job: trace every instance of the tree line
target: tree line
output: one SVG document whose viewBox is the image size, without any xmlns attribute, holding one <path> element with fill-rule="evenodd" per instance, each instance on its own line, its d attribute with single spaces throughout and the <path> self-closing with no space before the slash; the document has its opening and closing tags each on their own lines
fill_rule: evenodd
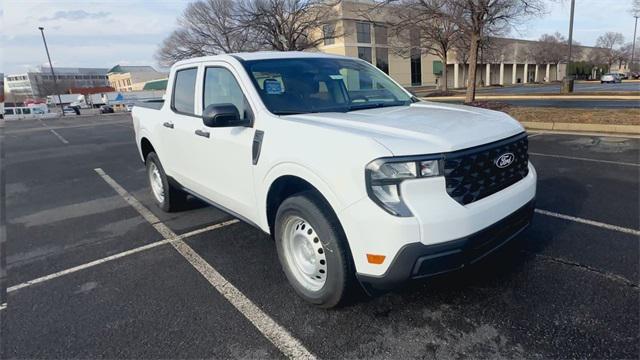
<svg viewBox="0 0 640 360">
<path fill-rule="evenodd" d="M 316 48 L 327 39 L 343 36 L 335 25 L 341 0 L 198 0 L 188 5 L 178 21 L 178 28 L 161 44 L 156 57 L 162 65 L 166 66 L 185 58 L 235 52 L 264 50 L 299 51 Z M 388 47 L 398 56 L 409 57 L 424 53 L 430 53 L 440 58 L 443 64 L 447 64 L 450 54 L 455 54 L 457 62 L 463 64 L 463 78 L 477 79 L 478 63 L 487 62 L 499 62 L 504 55 L 505 48 L 499 37 L 508 34 L 512 28 L 530 18 L 545 13 L 544 0 L 373 0 L 366 3 L 359 3 L 359 15 L 376 23 L 382 13 L 388 36 Z M 568 42 L 560 33 L 544 35 L 521 55 L 537 63 L 560 63 L 566 60 Z M 630 46 L 625 45 L 621 34 L 605 33 L 597 43 L 603 49 L 592 54 L 594 63 L 611 65 L 617 61 L 627 61 Z M 471 102 L 475 101 L 476 80 L 469 80 L 464 101 Z M 447 91 L 447 67 L 443 66 L 441 89 Z"/>
</svg>

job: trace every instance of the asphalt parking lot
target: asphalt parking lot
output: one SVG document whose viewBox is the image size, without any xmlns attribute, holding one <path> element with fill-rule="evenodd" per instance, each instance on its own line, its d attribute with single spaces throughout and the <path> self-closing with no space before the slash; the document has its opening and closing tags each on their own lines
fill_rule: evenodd
<svg viewBox="0 0 640 360">
<path fill-rule="evenodd" d="M 8 293 L 0 314 L 1 358 L 276 358 L 311 355 L 323 358 L 636 358 L 640 357 L 640 238 L 640 140 L 632 138 L 559 134 L 531 134 L 530 143 L 531 160 L 538 170 L 537 212 L 532 225 L 511 244 L 472 268 L 425 282 L 418 282 L 379 297 L 357 299 L 353 304 L 334 310 L 315 309 L 295 296 L 280 269 L 273 242 L 263 233 L 195 200 L 182 212 L 165 214 L 154 205 L 134 142 L 129 115 L 111 115 L 53 120 L 6 122 L 4 132 L 6 191 Z M 168 234 L 186 235 L 179 240 L 165 241 Z"/>
</svg>

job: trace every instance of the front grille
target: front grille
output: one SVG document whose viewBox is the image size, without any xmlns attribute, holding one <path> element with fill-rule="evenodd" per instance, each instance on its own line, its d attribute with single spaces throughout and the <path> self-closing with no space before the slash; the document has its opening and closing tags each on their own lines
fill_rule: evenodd
<svg viewBox="0 0 640 360">
<path fill-rule="evenodd" d="M 526 132 L 497 142 L 477 147 L 444 154 L 444 171 L 447 193 L 455 200 L 461 204 L 465 205 L 491 195 L 523 179 L 528 173 L 528 142 Z M 508 166 L 501 168 L 496 165 L 497 160 L 502 154 L 512 153 L 514 157 L 513 162 Z"/>
</svg>

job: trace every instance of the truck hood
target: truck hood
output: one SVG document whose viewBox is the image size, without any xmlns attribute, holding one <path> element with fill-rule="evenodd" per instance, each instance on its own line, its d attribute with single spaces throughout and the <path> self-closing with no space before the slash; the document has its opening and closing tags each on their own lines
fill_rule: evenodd
<svg viewBox="0 0 640 360">
<path fill-rule="evenodd" d="M 317 126 L 334 127 L 360 135 L 371 137 L 387 148 L 396 156 L 426 154 L 453 151 L 493 142 L 523 132 L 524 128 L 515 120 L 505 113 L 473 107 L 429 102 L 419 102 L 408 106 L 371 109 L 341 113 L 327 113 L 292 115 L 282 117 L 288 120 L 300 122 L 310 122 Z"/>
</svg>

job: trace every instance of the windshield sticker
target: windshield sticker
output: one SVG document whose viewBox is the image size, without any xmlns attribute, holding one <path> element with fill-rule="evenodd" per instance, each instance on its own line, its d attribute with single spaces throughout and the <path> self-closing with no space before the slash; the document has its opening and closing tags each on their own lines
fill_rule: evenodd
<svg viewBox="0 0 640 360">
<path fill-rule="evenodd" d="M 331 79 L 336 80 L 343 80 L 343 76 L 338 74 L 339 75 L 329 75 Z"/>
<path fill-rule="evenodd" d="M 282 87 L 280 83 L 276 80 L 270 80 L 268 79 L 264 81 L 264 89 L 267 94 L 274 95 L 278 95 L 282 93 Z"/>
</svg>

